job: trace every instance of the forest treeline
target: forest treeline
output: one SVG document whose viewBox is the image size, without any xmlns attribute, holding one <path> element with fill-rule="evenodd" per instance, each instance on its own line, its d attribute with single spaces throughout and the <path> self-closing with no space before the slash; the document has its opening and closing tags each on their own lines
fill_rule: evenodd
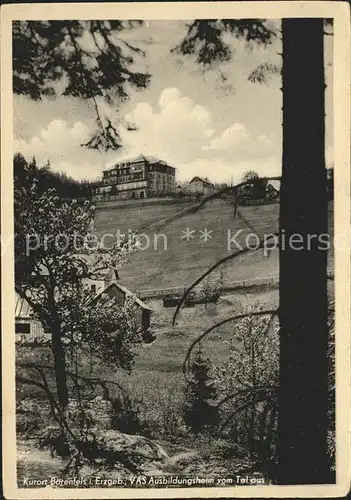
<svg viewBox="0 0 351 500">
<path fill-rule="evenodd" d="M 54 188 L 58 196 L 63 199 L 91 199 L 92 186 L 93 182 L 87 179 L 77 180 L 64 173 L 51 171 L 50 162 L 43 166 L 38 166 L 35 158 L 29 161 L 20 153 L 14 154 L 14 177 L 15 185 L 24 187 L 28 187 L 32 185 L 34 179 L 36 179 L 38 193 L 44 193 L 50 188 Z"/>
</svg>

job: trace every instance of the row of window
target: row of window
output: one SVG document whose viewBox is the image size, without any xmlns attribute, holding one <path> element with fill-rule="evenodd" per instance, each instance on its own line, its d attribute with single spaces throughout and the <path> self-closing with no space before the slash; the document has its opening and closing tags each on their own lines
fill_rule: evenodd
<svg viewBox="0 0 351 500">
<path fill-rule="evenodd" d="M 172 167 L 171 167 L 164 165 L 156 165 L 154 166 L 150 165 L 148 170 L 150 171 L 148 172 L 157 172 L 167 174 L 174 176 L 175 176 L 175 169 Z"/>
<path fill-rule="evenodd" d="M 112 186 L 110 185 L 106 186 L 100 186 L 92 189 L 92 193 L 94 194 L 101 193 L 108 193 L 110 190 L 111 192 Z"/>
<path fill-rule="evenodd" d="M 122 181 L 127 177 L 128 178 L 138 178 L 143 177 L 144 173 L 141 169 L 140 171 L 130 172 L 131 171 L 126 171 L 118 172 L 118 175 L 116 172 L 112 172 L 104 173 L 104 175 L 103 180 L 107 181 L 107 182 L 112 180 L 113 179 L 117 180 Z M 156 170 L 154 171 L 150 170 L 148 173 L 148 176 L 152 177 L 156 174 L 159 174 L 165 176 L 165 175 L 170 178 L 174 181 L 175 179 L 175 175 L 170 173 L 160 172 Z"/>
<path fill-rule="evenodd" d="M 143 178 L 143 173 L 141 172 L 139 173 L 137 173 L 126 176 L 120 177 L 118 179 L 118 183 L 128 182 L 129 181 L 134 180 L 138 180 Z M 117 182 L 117 177 L 116 179 L 116 184 Z"/>
<path fill-rule="evenodd" d="M 129 175 L 133 173 L 143 173 L 144 169 L 143 163 L 138 165 L 130 166 L 126 167 L 122 167 L 118 166 L 112 170 L 107 171 L 103 172 L 103 178 L 109 178 L 114 176 L 118 176 Z M 156 172 L 163 173 L 175 176 L 175 169 L 166 165 L 148 165 L 148 172 Z"/>
<path fill-rule="evenodd" d="M 98 185 L 92 190 L 93 194 L 102 193 L 106 193 L 110 191 L 112 187 L 112 185 L 116 186 L 117 190 L 125 190 L 146 187 L 146 186 L 164 189 L 165 186 L 171 190 L 175 184 L 175 180 L 173 176 L 158 175 L 154 173 L 149 173 L 146 179 L 141 179 L 136 176 L 132 176 L 120 178 L 118 183 L 116 178 L 110 180 L 104 179 L 102 185 Z"/>
<path fill-rule="evenodd" d="M 170 182 L 175 182 L 175 177 L 168 174 L 161 174 L 158 172 L 150 172 L 148 175 L 148 177 L 153 178 L 157 177 L 155 178 L 165 179 Z"/>
<path fill-rule="evenodd" d="M 140 188 L 147 187 L 147 181 L 140 181 L 138 182 L 132 182 L 123 184 L 123 183 L 118 185 L 118 190 L 127 190 L 136 189 Z"/>
</svg>

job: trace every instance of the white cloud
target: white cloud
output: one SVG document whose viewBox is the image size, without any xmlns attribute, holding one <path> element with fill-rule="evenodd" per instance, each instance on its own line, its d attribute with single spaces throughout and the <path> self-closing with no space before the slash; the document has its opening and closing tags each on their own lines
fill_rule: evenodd
<svg viewBox="0 0 351 500">
<path fill-rule="evenodd" d="M 258 141 L 263 144 L 269 146 L 271 146 L 273 143 L 269 137 L 268 137 L 264 134 L 263 134 L 258 137 Z"/>
<path fill-rule="evenodd" d="M 207 142 L 214 132 L 211 116 L 206 107 L 195 104 L 191 99 L 182 95 L 181 91 L 176 88 L 167 88 L 162 91 L 159 100 L 159 110 L 155 110 L 147 103 L 139 103 L 132 112 L 125 116 L 126 120 L 136 125 L 138 130 L 133 132 L 121 131 L 127 151 L 134 151 L 138 153 L 150 154 L 162 157 L 173 162 L 178 162 L 197 158 L 201 153 L 203 145 Z"/>
<path fill-rule="evenodd" d="M 182 98 L 182 94 L 180 90 L 177 88 L 167 88 L 161 93 L 159 101 L 159 105 L 161 109 L 164 109 L 169 103 L 178 101 Z"/>
<path fill-rule="evenodd" d="M 226 150 L 234 148 L 244 142 L 247 142 L 250 136 L 244 124 L 240 123 L 234 123 L 233 125 L 225 130 L 216 138 L 212 139 L 211 144 L 211 149 L 218 150 Z"/>
<path fill-rule="evenodd" d="M 62 171 L 76 178 L 95 178 L 101 176 L 102 170 L 114 161 L 143 154 L 156 156 L 177 167 L 177 178 L 181 180 L 188 179 L 195 175 L 206 176 L 215 181 L 229 181 L 232 175 L 234 180 L 240 180 L 244 171 L 255 169 L 262 175 L 279 173 L 276 167 L 277 161 L 273 159 L 281 157 L 278 144 L 278 150 L 265 134 L 255 137 L 250 133 L 245 124 L 235 122 L 223 131 L 218 131 L 215 135 L 215 128 L 211 115 L 206 107 L 198 104 L 184 95 L 178 88 L 171 87 L 163 90 L 159 96 L 158 105 L 155 109 L 147 102 L 138 103 L 132 111 L 124 117 L 126 121 L 136 125 L 137 131 L 129 131 L 121 125 L 120 132 L 124 146 L 121 152 L 105 154 L 85 149 L 79 146 L 90 138 L 93 132 L 84 122 L 78 121 L 70 125 L 62 119 L 54 119 L 37 135 L 27 140 L 15 140 L 15 152 L 19 151 L 28 158 L 35 156 L 39 165 L 45 163 L 49 159 L 53 170 Z M 111 108 L 99 99 L 99 111 L 111 118 L 115 117 Z"/>
<path fill-rule="evenodd" d="M 94 178 L 101 176 L 101 172 L 104 166 L 103 160 L 100 154 L 95 151 L 91 151 L 81 147 L 81 144 L 85 142 L 90 138 L 91 132 L 85 124 L 78 120 L 71 127 L 63 120 L 54 120 L 49 123 L 47 127 L 41 131 L 39 135 L 26 140 L 15 140 L 14 147 L 14 152 L 20 152 L 28 159 L 35 157 L 38 165 L 43 165 L 49 160 L 53 170 L 63 172 L 76 178 Z"/>
<path fill-rule="evenodd" d="M 132 132 L 122 129 L 122 137 L 125 145 L 123 156 L 133 156 L 141 153 L 157 156 L 175 165 L 180 170 L 180 165 L 190 162 L 195 162 L 201 158 L 213 161 L 221 160 L 229 165 L 255 158 L 267 158 L 275 154 L 273 143 L 264 134 L 257 138 L 251 136 L 249 131 L 243 123 L 234 123 L 223 131 L 215 135 L 215 129 L 211 115 L 205 106 L 198 105 L 184 95 L 177 87 L 165 88 L 161 93 L 158 102 L 159 106 L 156 110 L 149 104 L 145 102 L 139 103 L 130 113 L 125 116 L 126 121 L 136 125 L 137 131 Z"/>
<path fill-rule="evenodd" d="M 35 155 L 36 157 L 43 154 L 49 154 L 53 156 L 67 154 L 89 138 L 89 129 L 86 125 L 79 121 L 75 123 L 70 128 L 64 120 L 54 120 L 49 123 L 46 129 L 43 129 L 38 136 L 33 137 L 27 141 L 23 140 L 19 140 L 15 141 L 15 149 L 21 152 L 25 155 Z"/>
</svg>

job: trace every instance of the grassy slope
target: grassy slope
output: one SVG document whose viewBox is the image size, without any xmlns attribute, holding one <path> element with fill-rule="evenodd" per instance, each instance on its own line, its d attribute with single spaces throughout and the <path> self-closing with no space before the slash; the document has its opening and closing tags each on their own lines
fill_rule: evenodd
<svg viewBox="0 0 351 500">
<path fill-rule="evenodd" d="M 154 230 L 148 233 L 151 243 L 150 248 L 139 251 L 132 255 L 130 264 L 124 266 L 120 273 L 121 282 L 134 291 L 140 289 L 169 287 L 190 284 L 219 259 L 236 250 L 234 243 L 228 250 L 228 230 L 233 236 L 237 230 L 243 230 L 237 240 L 243 245 L 248 234 L 252 232 L 240 218 L 233 219 L 233 208 L 219 200 L 214 200 L 195 213 L 184 216 L 171 222 L 158 230 L 159 236 L 157 248 L 153 243 L 158 231 Z M 162 205 L 139 208 L 107 209 L 98 210 L 96 216 L 96 227 L 99 234 L 114 232 L 118 229 L 122 232 L 133 231 L 170 216 L 180 210 L 179 205 Z M 225 280 L 232 281 L 278 275 L 278 251 L 272 251 L 269 257 L 264 256 L 262 250 L 241 257 L 226 267 Z M 259 236 L 277 231 L 279 204 L 251 207 L 242 207 L 240 211 Z M 180 237 L 187 228 L 195 230 L 194 237 L 188 242 Z M 212 238 L 206 242 L 200 239 L 200 231 L 206 228 L 212 232 Z M 162 233 L 167 237 L 167 247 L 165 247 Z M 250 238 L 249 244 L 255 245 L 255 238 Z M 330 224 L 332 232 L 332 215 L 330 211 Z M 147 241 L 143 238 L 142 245 Z"/>
</svg>

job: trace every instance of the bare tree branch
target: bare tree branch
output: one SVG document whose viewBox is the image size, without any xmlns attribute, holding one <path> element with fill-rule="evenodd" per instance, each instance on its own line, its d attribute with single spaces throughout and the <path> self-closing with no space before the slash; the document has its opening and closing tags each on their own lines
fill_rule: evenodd
<svg viewBox="0 0 351 500">
<path fill-rule="evenodd" d="M 117 387 L 126 395 L 127 391 L 118 383 L 112 380 L 102 380 L 98 378 L 87 377 L 79 375 L 67 370 L 67 375 L 73 379 L 79 379 L 90 384 L 100 385 L 104 389 L 107 383 Z M 54 370 L 52 366 L 46 365 L 40 365 L 40 369 L 36 364 L 28 362 L 20 362 L 16 365 L 21 368 L 34 369 L 38 371 L 41 369 L 45 369 L 52 372 Z"/>
<path fill-rule="evenodd" d="M 173 316 L 172 325 L 175 325 L 176 318 L 182 305 L 183 305 L 190 292 L 205 278 L 220 266 L 227 262 L 247 253 L 256 251 L 262 248 L 272 237 L 278 235 L 273 233 L 270 237 L 265 240 L 261 240 L 259 246 L 254 249 L 246 247 L 233 254 L 231 254 L 219 260 L 191 285 L 187 288 L 178 303 L 175 311 Z"/>
<path fill-rule="evenodd" d="M 278 388 L 277 387 L 267 386 L 261 386 L 257 387 L 254 387 L 241 390 L 237 391 L 236 392 L 229 395 L 222 399 L 215 407 L 219 409 L 222 406 L 227 402 L 238 397 L 249 393 L 266 392 L 276 392 Z"/>
<path fill-rule="evenodd" d="M 276 310 L 264 310 L 262 311 L 255 311 L 247 313 L 239 314 L 225 319 L 219 322 L 212 326 L 195 339 L 191 344 L 188 350 L 187 354 L 183 363 L 183 373 L 186 374 L 187 370 L 187 363 L 190 358 L 191 353 L 195 346 L 206 336 L 214 330 L 219 327 L 230 322 L 238 321 L 238 320 L 253 316 L 260 316 L 276 314 L 279 312 Z"/>
</svg>

